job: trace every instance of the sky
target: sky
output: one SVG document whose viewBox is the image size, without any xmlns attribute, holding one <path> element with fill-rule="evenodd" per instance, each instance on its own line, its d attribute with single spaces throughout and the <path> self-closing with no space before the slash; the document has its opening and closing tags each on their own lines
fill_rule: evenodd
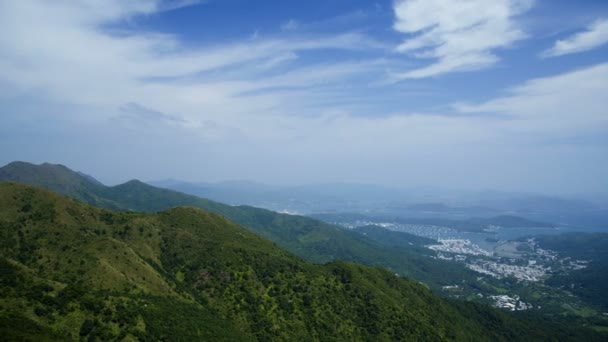
<svg viewBox="0 0 608 342">
<path fill-rule="evenodd" d="M 251 180 L 273 184 L 302 184 L 336 182 L 364 183 L 403 187 L 420 186 L 536 192 L 554 194 L 608 191 L 608 0 L 425 0 L 381 1 L 343 0 L 130 0 L 0 0 L 0 165 L 16 160 L 59 163 L 92 175 L 109 185 L 135 178 L 145 180 L 172 178 L 193 181 Z"/>
</svg>

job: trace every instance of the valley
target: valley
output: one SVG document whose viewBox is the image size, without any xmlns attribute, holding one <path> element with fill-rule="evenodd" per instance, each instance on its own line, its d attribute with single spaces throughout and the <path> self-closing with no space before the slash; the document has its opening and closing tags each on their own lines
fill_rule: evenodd
<svg viewBox="0 0 608 342">
<path fill-rule="evenodd" d="M 373 227 L 380 232 L 387 231 L 413 235 L 428 239 L 422 246 L 433 252 L 426 257 L 448 262 L 455 266 L 461 265 L 476 273 L 476 277 L 465 280 L 460 278 L 453 279 L 453 283 L 442 286 L 439 292 L 448 297 L 477 301 L 510 311 L 532 310 L 551 317 L 564 316 L 583 322 L 591 322 L 600 329 L 608 325 L 608 319 L 604 314 L 608 308 L 604 303 L 596 298 L 576 296 L 572 291 L 563 285 L 555 286 L 556 280 L 571 277 L 575 278 L 591 265 L 602 267 L 606 262 L 604 250 L 608 245 L 603 237 L 593 242 L 600 245 L 586 253 L 573 254 L 572 250 L 585 249 L 585 246 L 592 246 L 590 239 L 594 234 L 566 227 L 539 228 L 531 227 L 526 228 L 491 225 L 477 233 L 462 228 L 462 222 L 450 227 L 449 221 L 407 223 L 407 219 L 388 220 L 384 217 L 376 218 L 369 216 L 364 218 L 359 214 L 326 214 L 319 216 L 333 223 L 349 229 L 357 230 L 359 226 L 364 227 L 369 231 Z M 563 243 L 558 250 L 554 245 L 549 245 L 546 241 L 559 241 L 570 242 L 578 240 L 586 241 L 571 245 Z M 599 237 L 607 234 L 596 233 Z M 574 235 L 579 238 L 571 240 Z"/>
<path fill-rule="evenodd" d="M 553 322 L 572 321 L 575 327 L 592 326 L 594 331 L 602 331 L 608 324 L 603 303 L 590 300 L 586 292 L 573 296 L 573 289 L 552 283 L 573 273 L 597 268 L 595 256 L 571 255 L 558 248 L 546 246 L 547 240 L 541 237 L 530 237 L 523 232 L 550 232 L 555 240 L 562 236 L 561 228 L 546 224 L 538 228 L 503 227 L 495 224 L 497 220 L 507 222 L 538 223 L 515 218 L 475 219 L 472 228 L 461 222 L 442 219 L 438 221 L 376 218 L 360 215 L 322 215 L 330 222 L 325 223 L 312 218 L 283 214 L 245 206 L 230 206 L 133 181 L 114 187 L 107 187 L 61 165 L 14 163 L 0 169 L 0 181 L 17 181 L 43 187 L 101 207 L 119 209 L 123 213 L 99 212 L 90 224 L 74 215 L 70 220 L 86 235 L 98 236 L 96 251 L 91 257 L 96 260 L 98 253 L 109 248 L 121 250 L 124 243 L 134 243 L 135 252 L 128 250 L 109 259 L 105 256 L 98 260 L 98 272 L 110 272 L 105 282 L 91 274 L 101 291 L 122 289 L 131 294 L 162 295 L 151 302 L 125 298 L 108 300 L 142 305 L 160 305 L 166 296 L 192 298 L 191 292 L 181 292 L 179 284 L 188 279 L 196 284 L 204 283 L 212 274 L 235 285 L 250 276 L 233 271 L 200 271 L 196 277 L 188 269 L 195 266 L 182 257 L 182 250 L 165 260 L 154 254 L 160 244 L 152 245 L 134 236 L 155 240 L 155 234 L 162 234 L 165 228 L 148 232 L 148 227 L 158 227 L 156 223 L 144 224 L 148 219 L 135 211 L 157 212 L 180 206 L 199 207 L 236 222 L 263 239 L 267 239 L 308 262 L 331 265 L 342 260 L 373 266 L 396 279 L 404 278 L 411 283 L 430 290 L 429 295 L 442 297 L 461 311 L 478 311 L 489 305 L 517 315 L 509 319 L 519 320 L 519 314 L 524 313 L 536 319 L 548 319 Z M 35 240 L 25 240 L 19 232 L 16 239 L 6 235 L 6 241 L 18 241 L 19 254 L 8 254 L 14 243 L 5 244 L 6 268 L 15 270 L 16 265 L 43 273 L 49 268 L 61 271 L 61 264 L 52 261 L 60 255 L 69 262 L 65 265 L 68 278 L 50 278 L 42 284 L 64 283 L 50 291 L 52 297 L 56 296 L 61 288 L 79 279 L 78 270 L 69 270 L 79 250 L 63 244 L 62 250 L 46 257 L 43 251 L 61 245 L 58 240 L 43 248 L 37 241 L 51 241 L 48 234 L 38 233 L 31 235 Z M 42 219 L 57 225 L 57 218 L 67 214 L 63 210 L 36 209 L 36 202 L 27 201 L 21 207 L 21 227 Z M 18 316 L 39 327 L 48 327 L 53 331 L 65 329 L 50 323 L 65 315 L 63 309 L 33 302 L 40 312 L 55 312 L 49 322 L 33 316 Z M 102 324 L 99 317 L 91 320 L 83 334 L 98 327 L 106 333 L 124 331 L 111 324 Z M 8 299 L 5 305 L 32 305 L 26 292 L 12 289 L 11 293 L 22 300 Z M 239 328 L 244 334 L 269 334 L 269 330 L 257 330 L 249 322 Z M 204 297 L 204 301 L 198 303 L 207 309 L 210 300 L 224 308 L 227 298 Z M 168 274 L 165 263 L 173 258 L 186 263 Z M 281 298 L 270 283 L 265 283 L 263 292 L 276 300 Z M 160 225 L 181 225 L 181 214 Z M 35 189 L 15 187 L 20 192 L 37 194 Z M 127 275 L 134 271 L 143 272 L 140 280 Z M 122 308 L 104 305 L 111 312 L 120 312 Z M 148 321 L 156 318 L 142 313 L 141 319 Z M 35 265 L 30 253 L 40 253 Z M 262 305 L 274 311 L 278 303 Z M 224 319 L 245 319 L 238 316 L 220 316 Z M 190 232 L 183 235 L 192 240 L 197 235 Z M 114 265 L 113 258 L 125 265 Z M 132 255 L 140 264 L 129 261 Z M 87 263 L 86 258 L 79 261 L 81 266 Z M 4 221 L 4 230 L 12 225 Z M 213 246 L 227 246 L 224 241 Z M 129 328 L 132 335 L 141 333 Z M 157 260 L 155 264 L 148 264 L 149 260 Z M 120 227 L 108 229 L 118 223 Z M 9 188 L 17 186 L 4 183 Z M 529 334 L 528 328 L 521 328 Z"/>
<path fill-rule="evenodd" d="M 446 301 L 419 284 L 399 278 L 386 270 L 337 261 L 323 265 L 310 264 L 220 216 L 189 207 L 176 208 L 154 214 L 122 213 L 96 208 L 37 188 L 11 183 L 0 183 L 0 239 L 2 276 L 0 302 L 0 332 L 10 340 L 124 340 L 148 340 L 162 338 L 181 340 L 309 340 L 313 341 L 370 339 L 377 340 L 487 340 L 506 341 L 531 337 L 542 339 L 565 334 L 593 340 L 601 337 L 586 330 L 568 329 L 534 320 L 526 320 L 477 305 Z M 493 321 L 491 329 L 485 322 Z"/>
<path fill-rule="evenodd" d="M 608 0 L 569 1 L 531 0 L 261 0 L 0 0 L 0 342 L 250 342 L 608 342 Z"/>
</svg>

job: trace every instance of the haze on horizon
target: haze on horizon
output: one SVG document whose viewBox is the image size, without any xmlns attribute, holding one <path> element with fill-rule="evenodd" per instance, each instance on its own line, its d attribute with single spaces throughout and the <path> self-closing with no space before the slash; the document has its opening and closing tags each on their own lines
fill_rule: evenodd
<svg viewBox="0 0 608 342">
<path fill-rule="evenodd" d="M 170 178 L 192 181 L 251 180 L 271 184 L 358 183 L 405 187 L 427 186 L 455 189 L 517 191 L 560 194 L 608 192 L 608 1 L 485 0 L 325 1 L 288 2 L 275 0 L 183 1 L 139 0 L 78 1 L 0 0 L 0 164 L 17 161 L 60 163 L 93 176 L 110 185 L 131 179 L 154 180 Z"/>
</svg>

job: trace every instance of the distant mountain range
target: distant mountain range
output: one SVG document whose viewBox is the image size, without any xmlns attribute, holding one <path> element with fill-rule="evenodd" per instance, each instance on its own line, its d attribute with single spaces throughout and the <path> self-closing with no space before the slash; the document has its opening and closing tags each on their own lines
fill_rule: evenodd
<svg viewBox="0 0 608 342">
<path fill-rule="evenodd" d="M 477 304 L 442 300 L 420 285 L 400 278 L 385 270 L 336 261 L 322 266 L 309 264 L 220 216 L 191 207 L 174 208 L 157 213 L 116 212 L 93 207 L 39 188 L 13 183 L 0 183 L 0 302 L 0 332 L 5 340 L 59 341 L 82 340 L 270 341 L 275 340 L 314 341 L 347 340 L 392 341 L 399 340 L 478 341 L 571 340 L 599 341 L 606 337 L 589 330 L 578 329 L 529 318 L 525 319 Z M 154 188 L 148 188 L 137 182 L 129 182 L 124 185 L 102 190 L 112 195 L 109 200 L 96 193 L 92 200 L 114 205 L 127 202 L 131 208 L 142 205 L 144 196 L 151 200 L 152 206 L 161 205 Z M 76 179 L 67 168 L 47 164 L 40 167 L 54 176 L 39 178 L 38 183 L 71 190 L 85 198 L 93 194 L 73 186 Z M 34 175 L 41 170 L 23 163 L 9 167 L 10 172 L 26 168 Z M 171 198 L 178 194 L 165 192 Z"/>
<path fill-rule="evenodd" d="M 590 196 L 598 199 L 596 202 L 581 199 L 494 191 L 472 192 L 417 188 L 409 189 L 390 188 L 372 185 L 346 184 L 330 184 L 299 186 L 272 186 L 259 183 L 242 181 L 213 183 L 194 183 L 175 180 L 151 181 L 150 184 L 226 203 L 238 205 L 250 205 L 272 210 L 311 215 L 326 213 L 357 213 L 407 218 L 434 218 L 465 220 L 476 217 L 487 218 L 499 216 L 517 216 L 534 221 L 547 222 L 590 229 L 599 229 L 608 224 L 608 201 L 603 201 L 601 196 Z"/>
<path fill-rule="evenodd" d="M 148 212 L 156 212 L 179 206 L 193 206 L 221 215 L 299 256 L 311 262 L 323 263 L 335 260 L 342 260 L 375 266 L 383 266 L 402 276 L 411 278 L 425 283 L 435 290 L 455 281 L 469 280 L 473 284 L 476 273 L 461 265 L 455 265 L 443 260 L 432 259 L 416 250 L 387 246 L 374 241 L 355 231 L 349 231 L 312 218 L 278 213 L 248 206 L 231 206 L 170 190 L 158 188 L 136 180 L 112 187 L 107 187 L 61 165 L 44 164 L 38 165 L 21 162 L 13 162 L 0 169 L 0 181 L 10 181 L 33 185 L 66 195 L 92 205 L 109 209 Z"/>
<path fill-rule="evenodd" d="M 375 215 L 369 215 L 354 213 L 341 213 L 339 214 L 319 214 L 311 215 L 311 217 L 330 223 L 347 223 L 354 224 L 358 222 L 375 222 L 380 221 L 388 223 L 413 224 L 438 226 L 447 227 L 458 230 L 468 232 L 479 232 L 490 231 L 497 228 L 555 228 L 554 224 L 529 220 L 518 216 L 504 215 L 486 218 L 475 217 L 463 220 L 439 218 L 403 218 L 391 216 Z"/>
<path fill-rule="evenodd" d="M 193 183 L 176 180 L 150 181 L 149 184 L 219 201 L 236 205 L 250 205 L 277 211 L 285 211 L 306 214 L 324 211 L 343 211 L 347 208 L 353 210 L 363 210 L 370 207 L 384 206 L 393 200 L 399 200 L 401 193 L 387 188 L 370 185 L 342 184 L 329 184 L 302 186 L 273 186 L 260 183 L 244 181 L 231 181 L 216 183 Z"/>
</svg>

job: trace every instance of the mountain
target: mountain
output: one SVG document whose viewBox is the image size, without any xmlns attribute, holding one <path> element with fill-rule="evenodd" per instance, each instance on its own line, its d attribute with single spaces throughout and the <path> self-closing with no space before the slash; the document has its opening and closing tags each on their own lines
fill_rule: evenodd
<svg viewBox="0 0 608 342">
<path fill-rule="evenodd" d="M 277 211 L 295 212 L 305 214 L 335 210 L 335 211 L 381 209 L 391 201 L 400 200 L 405 196 L 403 191 L 373 185 L 357 184 L 333 183 L 314 185 L 286 186 L 279 186 L 247 181 L 227 181 L 216 183 L 195 183 L 168 179 L 170 180 L 152 181 L 147 183 L 156 186 L 166 188 L 226 203 L 241 205 L 249 205 Z"/>
<path fill-rule="evenodd" d="M 604 337 L 589 330 L 573 330 L 554 324 L 508 314 L 476 304 L 446 301 L 437 297 L 423 286 L 400 278 L 385 270 L 341 262 L 318 265 L 310 264 L 220 216 L 191 207 L 179 207 L 156 213 L 116 212 L 94 207 L 38 188 L 14 183 L 1 183 L 0 188 L 0 332 L 5 340 L 61 341 L 70 340 L 161 340 L 260 341 L 283 340 L 313 341 L 356 340 L 382 341 L 401 340 L 515 341 L 520 340 L 600 340 Z"/>
<path fill-rule="evenodd" d="M 94 177 L 79 171 L 77 171 L 77 174 L 85 178 L 91 182 L 98 185 L 104 185 L 100 181 L 95 178 Z"/>
<path fill-rule="evenodd" d="M 510 215 L 502 215 L 489 218 L 472 218 L 466 221 L 467 222 L 474 223 L 487 226 L 497 226 L 505 228 L 553 228 L 554 225 L 544 222 L 539 222 L 526 219 L 522 217 Z"/>
<path fill-rule="evenodd" d="M 489 218 L 497 216 L 517 216 L 540 222 L 552 222 L 566 226 L 572 226 L 588 230 L 601 230 L 602 225 L 608 224 L 608 196 L 604 194 L 580 194 L 570 197 L 545 196 L 526 193 L 511 193 L 495 191 L 470 191 L 443 189 L 430 187 L 398 188 L 359 184 L 329 184 L 294 186 L 275 186 L 245 181 L 238 181 L 214 183 L 195 183 L 168 179 L 170 180 L 147 182 L 153 185 L 225 203 L 240 205 L 249 205 L 281 212 L 296 213 L 313 216 L 322 213 L 362 213 L 390 217 L 465 220 L 475 217 Z"/>
<path fill-rule="evenodd" d="M 106 199 L 101 198 L 98 194 L 103 190 L 104 186 L 92 177 L 81 173 L 75 172 L 62 165 L 44 163 L 40 165 L 35 165 L 24 162 L 13 162 L 1 168 L 0 169 L 0 181 L 11 181 L 38 186 L 61 193 L 93 205 L 115 209 L 119 209 L 119 206 Z"/>
<path fill-rule="evenodd" d="M 242 181 L 238 181 L 215 183 L 193 183 L 170 179 L 158 181 L 151 181 L 146 183 L 157 187 L 169 189 L 196 196 L 234 205 L 249 205 L 260 206 L 260 204 L 283 201 L 284 202 L 288 200 L 284 195 L 278 192 L 279 188 L 272 187 L 257 183 Z M 273 208 L 266 208 L 272 210 Z"/>
<path fill-rule="evenodd" d="M 563 211 L 568 212 L 580 212 L 597 210 L 598 206 L 586 200 L 562 198 L 558 197 L 537 195 L 508 194 L 494 193 L 485 193 L 485 198 L 482 200 L 489 205 L 519 212 L 551 212 L 551 213 Z"/>
<path fill-rule="evenodd" d="M 343 224 L 348 224 L 354 226 L 358 225 L 362 223 L 365 225 L 374 222 L 380 222 L 402 224 L 412 224 L 447 227 L 466 232 L 484 232 L 493 227 L 510 228 L 555 228 L 554 224 L 529 220 L 519 216 L 507 215 L 496 216 L 487 218 L 475 217 L 461 220 L 442 218 L 414 218 L 408 217 L 404 218 L 381 215 L 368 215 L 353 213 L 343 213 L 335 214 L 327 213 L 311 215 L 311 217 L 330 223 Z"/>
<path fill-rule="evenodd" d="M 413 250 L 381 244 L 362 235 L 310 218 L 301 216 L 281 214 L 267 210 L 246 206 L 231 206 L 166 189 L 157 188 L 136 180 L 112 187 L 108 187 L 92 183 L 86 178 L 62 165 L 43 164 L 39 165 L 17 162 L 0 168 L 0 181 L 12 181 L 39 186 L 77 199 L 89 204 L 109 209 L 150 212 L 156 212 L 179 206 L 194 206 L 221 215 L 299 256 L 311 262 L 323 263 L 335 260 L 342 260 L 374 266 L 383 266 L 400 275 L 421 281 L 436 289 L 454 282 L 474 283 L 477 275 L 463 265 L 457 265 L 441 260 L 434 260 Z"/>
<path fill-rule="evenodd" d="M 407 209 L 411 211 L 431 212 L 434 213 L 447 212 L 455 209 L 450 207 L 443 203 L 419 203 L 421 204 L 416 204 L 408 206 Z"/>
<path fill-rule="evenodd" d="M 577 227 L 589 231 L 605 231 L 605 227 L 608 223 L 608 202 L 604 201 L 606 194 L 583 194 L 579 195 L 574 198 L 567 198 L 551 196 L 545 196 L 530 194 L 515 194 L 495 192 L 486 192 L 479 194 L 477 201 L 486 205 L 504 209 L 506 212 L 525 217 L 533 220 L 554 222 L 560 225 Z"/>
<path fill-rule="evenodd" d="M 570 233 L 553 236 L 540 236 L 536 238 L 542 248 L 553 250 L 564 256 L 577 260 L 581 260 L 585 261 L 584 267 L 550 278 L 547 283 L 553 286 L 567 289 L 603 312 L 608 311 L 608 233 Z"/>
<path fill-rule="evenodd" d="M 386 245 L 409 248 L 415 247 L 419 248 L 428 245 L 437 244 L 437 241 L 432 239 L 423 237 L 403 232 L 393 231 L 379 226 L 371 225 L 353 228 L 355 229 L 352 230 L 382 244 Z"/>
</svg>

